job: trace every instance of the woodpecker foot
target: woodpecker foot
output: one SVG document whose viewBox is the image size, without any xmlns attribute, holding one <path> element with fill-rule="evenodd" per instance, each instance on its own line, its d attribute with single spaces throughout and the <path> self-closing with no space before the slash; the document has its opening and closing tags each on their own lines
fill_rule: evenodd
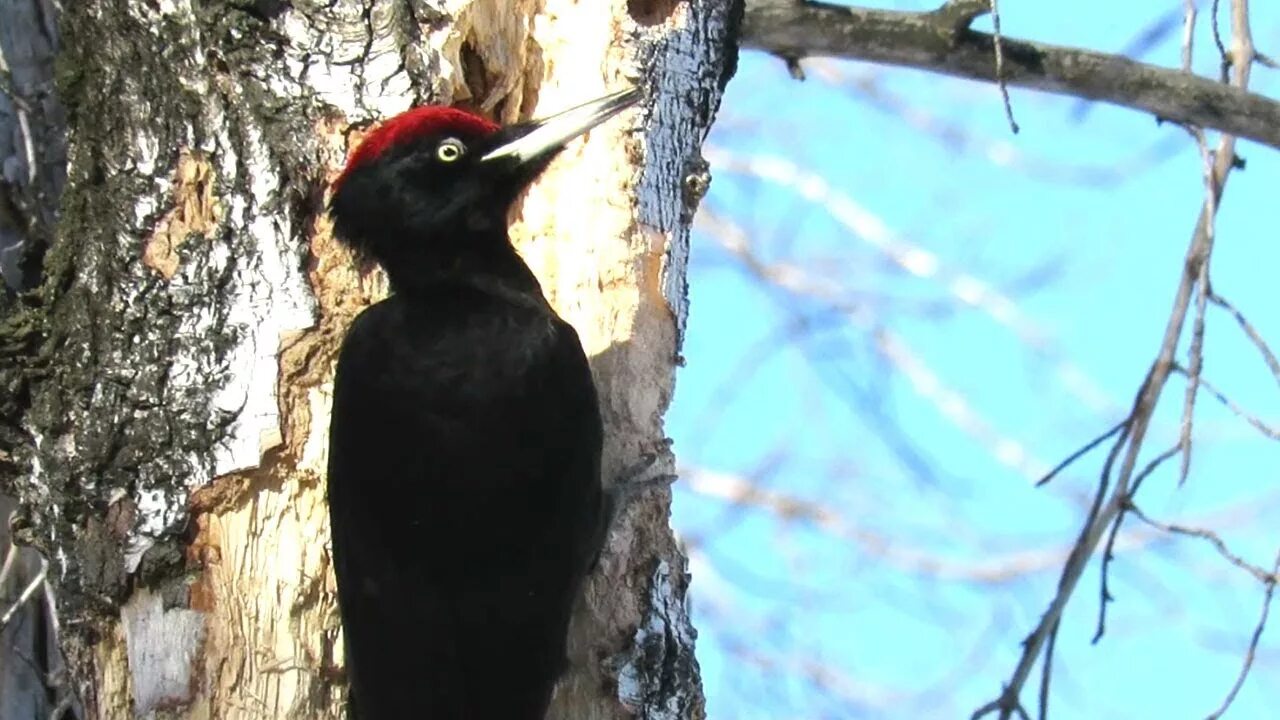
<svg viewBox="0 0 1280 720">
<path fill-rule="evenodd" d="M 654 450 L 642 453 L 639 459 L 620 473 L 608 489 L 611 513 L 610 526 L 631 502 L 650 490 L 669 486 L 679 478 L 675 473 L 653 472 L 660 459 L 671 457 L 671 439 L 663 439 Z"/>
</svg>

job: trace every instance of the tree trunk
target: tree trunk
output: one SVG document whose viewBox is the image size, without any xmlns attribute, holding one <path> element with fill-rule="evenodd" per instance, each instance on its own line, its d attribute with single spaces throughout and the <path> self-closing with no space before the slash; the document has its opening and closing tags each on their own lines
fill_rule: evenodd
<svg viewBox="0 0 1280 720">
<path fill-rule="evenodd" d="M 568 149 L 513 215 L 512 235 L 559 311 L 577 328 L 596 372 L 607 430 L 606 484 L 656 451 L 656 473 L 672 468 L 661 433 L 685 314 L 684 284 L 689 222 L 707 176 L 698 152 L 733 66 L 736 13 L 731 0 L 640 0 L 580 3 L 573 0 L 101 0 L 63 4 L 56 74 L 57 96 L 66 109 L 67 181 L 51 242 L 28 222 L 24 256 L 44 269 L 40 288 L 0 307 L 0 380 L 11 396 L 0 405 L 0 478 L 25 504 L 14 534 L 44 551 L 57 589 L 62 646 L 85 717 L 332 718 L 343 716 L 342 651 L 329 560 L 323 478 L 333 362 L 341 336 L 356 312 L 385 292 L 385 279 L 334 243 L 324 211 L 327 186 L 367 125 L 419 103 L 462 103 L 507 121 L 545 114 L 632 84 L 647 88 L 648 102 Z M 570 672 L 557 692 L 552 718 L 700 718 L 704 713 L 685 596 L 685 562 L 668 525 L 669 491 L 646 490 L 620 517 L 574 625 Z M 0 27 L 17 8 L 41 6 L 41 0 L 0 0 Z"/>
</svg>

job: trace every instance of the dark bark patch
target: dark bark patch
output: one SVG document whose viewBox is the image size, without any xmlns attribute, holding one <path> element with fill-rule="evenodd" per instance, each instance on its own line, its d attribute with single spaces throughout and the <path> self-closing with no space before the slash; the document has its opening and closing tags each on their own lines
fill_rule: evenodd
<svg viewBox="0 0 1280 720">
<path fill-rule="evenodd" d="M 672 14 L 680 3 L 680 0 L 628 0 L 628 13 L 635 22 L 642 26 L 652 26 L 664 23 Z"/>
<path fill-rule="evenodd" d="M 494 84 L 494 79 L 486 64 L 482 55 L 469 38 L 461 47 L 459 53 L 464 81 L 471 94 L 471 99 L 458 103 L 459 106 L 470 111 L 485 114 L 481 105 L 488 97 L 490 91 Z"/>
<path fill-rule="evenodd" d="M 231 6 L 261 21 L 269 21 L 283 14 L 293 7 L 289 0 L 231 0 Z"/>
<path fill-rule="evenodd" d="M 700 670 L 693 651 L 696 632 L 689 617 L 686 599 L 689 577 L 686 568 L 673 569 L 666 560 L 656 562 L 650 579 L 650 605 L 635 632 L 631 647 L 607 661 L 613 673 L 619 701 L 637 716 L 657 720 L 702 720 L 706 715 L 700 687 Z"/>
</svg>

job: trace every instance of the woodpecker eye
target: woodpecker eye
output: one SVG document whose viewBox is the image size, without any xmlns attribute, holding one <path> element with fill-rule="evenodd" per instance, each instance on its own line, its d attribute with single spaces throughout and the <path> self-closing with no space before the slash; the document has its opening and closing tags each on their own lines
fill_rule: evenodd
<svg viewBox="0 0 1280 720">
<path fill-rule="evenodd" d="M 437 149 L 436 154 L 437 158 L 442 162 L 451 163 L 460 159 L 465 152 L 465 147 L 461 141 L 453 138 L 448 138 L 441 142 Z"/>
</svg>

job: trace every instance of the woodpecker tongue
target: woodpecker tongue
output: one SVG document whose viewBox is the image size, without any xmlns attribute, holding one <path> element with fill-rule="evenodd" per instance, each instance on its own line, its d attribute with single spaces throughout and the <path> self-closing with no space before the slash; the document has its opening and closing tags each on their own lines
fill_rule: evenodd
<svg viewBox="0 0 1280 720">
<path fill-rule="evenodd" d="M 482 162 L 511 158 L 522 164 L 540 157 L 563 146 L 571 140 L 634 104 L 642 97 L 639 89 L 631 88 L 595 100 L 532 123 L 532 130 L 513 140 L 492 150 L 481 158 Z"/>
</svg>

